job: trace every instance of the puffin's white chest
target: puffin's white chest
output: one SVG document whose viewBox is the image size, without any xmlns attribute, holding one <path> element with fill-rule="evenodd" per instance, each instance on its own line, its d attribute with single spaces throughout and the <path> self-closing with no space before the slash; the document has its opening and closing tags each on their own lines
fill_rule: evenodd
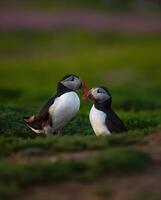
<svg viewBox="0 0 161 200">
<path fill-rule="evenodd" d="M 105 122 L 106 118 L 106 114 L 103 112 L 95 108 L 95 106 L 93 105 L 90 111 L 90 112 L 89 116 L 91 125 L 94 131 L 97 136 L 102 135 L 110 134 L 110 132 L 106 126 Z"/>
<path fill-rule="evenodd" d="M 55 100 L 54 104 L 50 107 L 49 112 L 52 119 L 52 123 L 54 131 L 55 130 L 57 130 L 61 128 L 75 116 L 79 110 L 80 106 L 80 101 L 78 95 L 74 92 L 68 92 L 55 99 Z"/>
</svg>

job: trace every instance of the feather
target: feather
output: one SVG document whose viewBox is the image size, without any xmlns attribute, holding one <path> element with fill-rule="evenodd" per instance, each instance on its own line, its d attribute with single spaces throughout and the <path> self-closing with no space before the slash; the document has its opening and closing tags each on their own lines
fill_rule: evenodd
<svg viewBox="0 0 161 200">
<path fill-rule="evenodd" d="M 110 131 L 111 132 L 116 132 L 118 133 L 123 132 L 127 132 L 127 128 L 126 127 L 122 121 L 114 111 L 110 108 L 107 110 L 106 124 Z"/>
</svg>

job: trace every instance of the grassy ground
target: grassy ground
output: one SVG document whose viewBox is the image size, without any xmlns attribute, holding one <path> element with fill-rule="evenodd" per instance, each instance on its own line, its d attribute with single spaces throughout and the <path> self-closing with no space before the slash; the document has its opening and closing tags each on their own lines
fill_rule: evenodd
<svg viewBox="0 0 161 200">
<path fill-rule="evenodd" d="M 0 197 L 4 199 L 9 198 L 21 194 L 24 188 L 28 187 L 32 184 L 39 185 L 51 184 L 57 181 L 75 181 L 93 181 L 103 176 L 111 174 L 118 176 L 130 173 L 135 174 L 151 165 L 153 159 L 146 153 L 132 149 L 134 145 L 144 144 L 144 136 L 160 129 L 161 113 L 161 82 L 160 78 L 161 68 L 160 69 L 161 61 L 160 55 L 161 47 L 161 36 L 156 34 L 150 35 L 141 35 L 122 33 L 94 33 L 70 30 L 53 32 L 25 32 L 21 31 L 0 33 L 0 72 L 1 76 L 0 83 L 0 109 L 1 113 L 0 118 Z M 113 96 L 113 107 L 125 122 L 129 130 L 129 134 L 116 135 L 105 137 L 96 138 L 90 126 L 88 118 L 88 114 L 91 104 L 90 102 L 81 102 L 81 110 L 78 116 L 64 128 L 60 137 L 48 138 L 44 135 L 38 136 L 29 130 L 22 122 L 22 116 L 37 112 L 43 103 L 55 92 L 56 82 L 67 73 L 74 73 L 79 75 L 88 82 L 89 86 L 102 85 L 109 87 Z M 71 156 L 59 157 L 60 153 L 68 153 L 72 155 L 77 152 L 76 156 Z M 96 192 L 101 195 L 109 191 L 99 188 Z M 85 157 L 83 153 L 88 153 Z"/>
</svg>

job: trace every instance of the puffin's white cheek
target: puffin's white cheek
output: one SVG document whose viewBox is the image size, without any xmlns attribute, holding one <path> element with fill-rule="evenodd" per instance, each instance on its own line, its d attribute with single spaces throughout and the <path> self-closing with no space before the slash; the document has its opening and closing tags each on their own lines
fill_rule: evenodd
<svg viewBox="0 0 161 200">
<path fill-rule="evenodd" d="M 95 94 L 94 96 L 93 94 L 93 98 L 94 100 L 99 99 L 99 96 Z"/>
<path fill-rule="evenodd" d="M 77 80 L 73 82 L 73 86 L 75 89 L 79 89 L 79 88 L 81 84 L 82 83 L 78 80 Z"/>
<path fill-rule="evenodd" d="M 102 100 L 103 100 L 103 95 L 99 94 L 97 94 L 97 99 Z"/>
<path fill-rule="evenodd" d="M 103 101 L 108 100 L 108 96 L 103 94 L 98 94 L 97 97 L 98 95 L 97 99 L 101 101 Z"/>
<path fill-rule="evenodd" d="M 71 89 L 73 88 L 71 87 L 73 87 L 71 82 L 68 81 L 67 83 L 67 81 L 63 83 L 64 85 L 65 86 Z"/>
<path fill-rule="evenodd" d="M 99 98 L 99 96 L 96 91 L 92 91 L 92 93 L 91 93 L 94 98 L 97 99 Z"/>
</svg>

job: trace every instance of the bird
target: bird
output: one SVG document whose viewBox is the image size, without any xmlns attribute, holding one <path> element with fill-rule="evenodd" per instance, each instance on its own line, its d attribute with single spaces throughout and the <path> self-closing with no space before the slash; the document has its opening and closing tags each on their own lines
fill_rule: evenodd
<svg viewBox="0 0 161 200">
<path fill-rule="evenodd" d="M 77 90 L 82 89 L 82 90 L 86 88 L 86 83 L 81 80 L 78 76 L 71 74 L 65 76 L 58 82 L 57 87 L 57 91 L 55 95 L 50 98 L 47 102 L 42 108 L 38 114 L 30 116 L 24 117 L 23 120 L 28 127 L 29 127 L 35 132 L 39 134 L 44 133 L 48 135 L 57 135 L 61 132 L 60 131 L 68 122 L 74 118 L 79 110 L 80 106 L 80 100 L 76 92 Z"/>
<path fill-rule="evenodd" d="M 90 111 L 89 115 L 89 119 L 92 127 L 96 135 L 96 136 L 105 135 L 109 135 L 112 133 L 116 133 L 127 132 L 127 129 L 124 123 L 123 122 L 113 110 L 111 106 L 112 102 L 112 97 L 109 91 L 106 87 L 102 86 L 100 87 L 95 87 L 91 89 L 83 95 L 83 99 L 89 99 L 94 101 L 94 103 Z"/>
</svg>

